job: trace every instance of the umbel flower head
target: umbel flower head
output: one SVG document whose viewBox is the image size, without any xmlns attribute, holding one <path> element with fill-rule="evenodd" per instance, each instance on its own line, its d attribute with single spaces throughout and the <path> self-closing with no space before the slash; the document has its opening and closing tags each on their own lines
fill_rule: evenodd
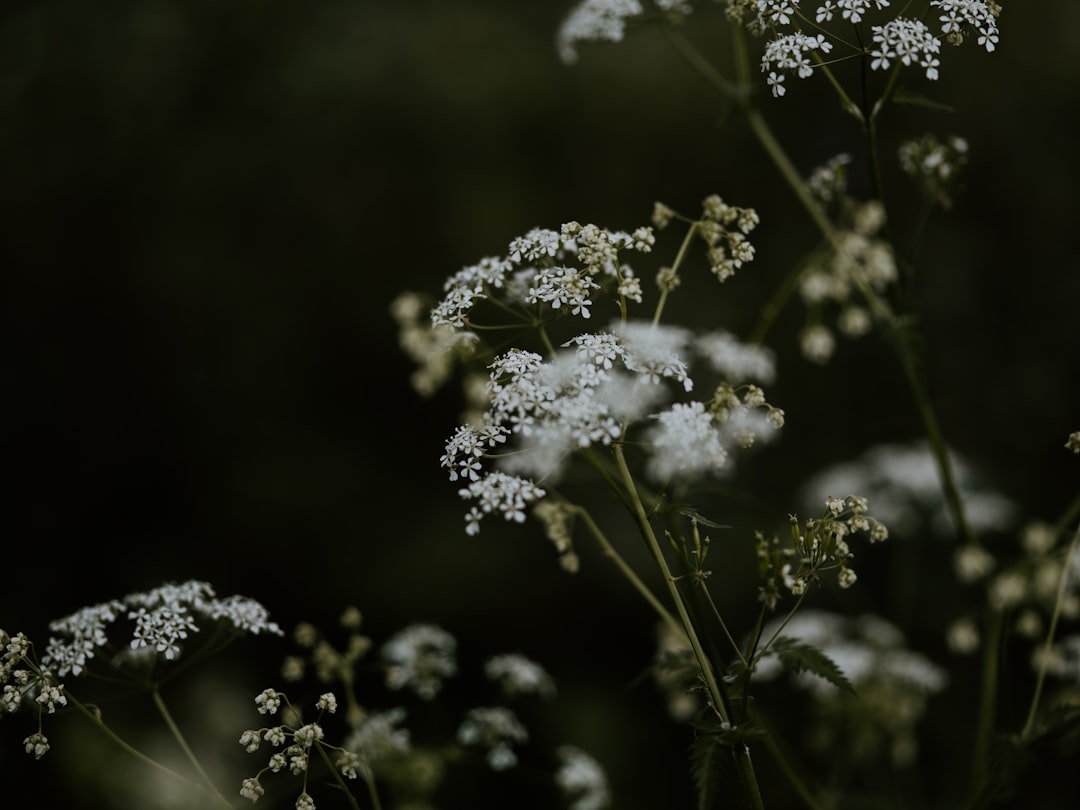
<svg viewBox="0 0 1080 810">
<path fill-rule="evenodd" d="M 171 662 L 179 656 L 184 642 L 204 627 L 215 625 L 233 634 L 283 633 L 278 625 L 269 620 L 268 610 L 255 600 L 236 595 L 219 599 L 209 583 L 192 580 L 181 584 L 167 584 L 149 591 L 129 594 L 120 599 L 83 608 L 50 624 L 52 633 L 41 661 L 43 669 L 58 677 L 81 675 L 91 659 L 111 644 L 121 649 L 117 661 L 148 655 Z M 120 638 L 120 623 L 126 623 L 130 635 Z"/>
<path fill-rule="evenodd" d="M 631 435 L 647 450 L 646 472 L 659 484 L 688 483 L 704 475 L 727 474 L 732 450 L 769 438 L 783 423 L 783 411 L 769 404 L 756 382 L 772 382 L 776 373 L 772 353 L 764 347 L 742 344 L 734 335 L 719 329 L 701 333 L 659 322 L 666 296 L 677 287 L 686 252 L 681 250 L 674 266 L 661 268 L 656 278 L 657 298 L 651 320 L 634 314 L 636 305 L 646 305 L 647 291 L 625 257 L 628 253 L 651 254 L 656 241 L 653 226 L 618 232 L 571 220 L 558 230 L 535 228 L 510 242 L 505 256 L 486 258 L 452 275 L 444 285 L 444 297 L 431 309 L 431 329 L 478 336 L 470 345 L 476 359 L 486 359 L 486 382 L 472 403 L 475 413 L 448 439 L 440 463 L 469 505 L 465 531 L 476 534 L 484 517 L 495 514 L 513 522 L 524 522 L 531 506 L 548 494 L 547 487 L 558 484 L 575 455 L 609 447 Z M 703 200 L 701 217 L 694 221 L 658 204 L 653 220 L 658 230 L 677 218 L 690 227 L 685 244 L 701 240 L 709 270 L 723 283 L 755 257 L 748 236 L 758 224 L 757 213 L 712 195 Z M 536 346 L 505 347 L 488 360 L 478 337 L 488 333 L 488 312 L 540 333 Z M 702 401 L 672 402 L 695 391 L 694 364 L 717 385 Z M 595 323 L 604 307 L 618 316 L 604 324 Z M 448 334 L 442 345 L 466 346 Z M 441 366 L 436 360 L 424 359 L 425 367 Z M 554 342 L 557 329 L 565 339 Z"/>
</svg>

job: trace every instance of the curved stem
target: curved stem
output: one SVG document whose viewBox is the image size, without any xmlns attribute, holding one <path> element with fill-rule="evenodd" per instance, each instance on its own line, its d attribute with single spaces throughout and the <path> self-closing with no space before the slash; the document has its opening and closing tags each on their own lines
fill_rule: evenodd
<svg viewBox="0 0 1080 810">
<path fill-rule="evenodd" d="M 1065 598 L 1070 575 L 1071 562 L 1080 544 L 1080 525 L 1078 525 L 1063 559 L 1054 607 L 1039 663 L 1036 682 L 1027 718 L 1021 734 L 1022 741 L 1028 739 L 1034 731 L 1038 710 L 1058 622 Z"/>
<path fill-rule="evenodd" d="M 331 761 L 324 747 L 321 743 L 316 742 L 315 747 L 324 763 L 333 775 L 336 783 L 347 798 L 350 807 L 354 810 L 361 810 L 359 805 L 356 799 L 344 781 L 341 774 Z M 364 779 L 368 784 L 370 794 L 372 798 L 375 810 L 381 810 L 381 805 L 378 796 L 373 787 L 372 780 Z"/>
<path fill-rule="evenodd" d="M 650 523 L 631 473 L 628 466 L 621 446 L 615 444 L 614 449 L 616 461 L 626 489 L 631 495 L 634 516 L 640 531 L 662 574 L 675 605 L 684 629 L 702 672 L 712 703 L 723 721 L 730 722 L 724 696 L 716 679 L 714 671 L 692 622 L 684 600 L 665 558 L 655 533 Z"/>
<path fill-rule="evenodd" d="M 110 740 L 125 752 L 146 765 L 179 781 L 200 789 L 207 789 L 207 785 L 183 775 L 145 754 L 123 739 L 104 722 L 99 711 L 82 703 L 69 692 L 65 690 L 65 695 L 69 704 L 79 711 Z M 212 795 L 228 808 L 233 806 L 212 784 L 209 788 Z"/>
<path fill-rule="evenodd" d="M 154 684 L 151 688 L 151 693 L 154 704 L 173 736 L 196 771 L 206 788 L 219 796 L 227 802 L 218 790 L 189 745 L 172 716 L 162 698 L 158 687 Z"/>
<path fill-rule="evenodd" d="M 977 796 L 981 794 L 986 781 L 987 759 L 990 741 L 996 720 L 996 710 L 999 660 L 1004 623 L 1004 613 L 993 609 L 987 631 L 987 640 L 983 652 L 983 664 L 980 707 L 973 749 L 972 769 L 970 783 L 970 795 Z"/>
<path fill-rule="evenodd" d="M 671 614 L 613 546 L 587 510 L 583 507 L 574 505 L 573 509 L 575 514 L 582 519 L 586 527 L 602 547 L 603 551 L 615 564 L 620 571 L 630 582 L 633 587 L 641 594 L 678 638 L 689 645 L 689 640 L 683 627 L 675 617 Z"/>
</svg>

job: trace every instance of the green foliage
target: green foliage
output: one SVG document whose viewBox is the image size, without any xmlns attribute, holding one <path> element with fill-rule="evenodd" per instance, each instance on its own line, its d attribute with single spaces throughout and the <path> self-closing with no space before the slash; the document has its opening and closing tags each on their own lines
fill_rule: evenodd
<svg viewBox="0 0 1080 810">
<path fill-rule="evenodd" d="M 855 688 L 834 661 L 816 647 L 789 637 L 780 637 L 772 644 L 772 649 L 778 656 L 781 663 L 785 669 L 793 673 L 808 672 L 823 678 L 839 688 L 856 696 Z"/>
</svg>

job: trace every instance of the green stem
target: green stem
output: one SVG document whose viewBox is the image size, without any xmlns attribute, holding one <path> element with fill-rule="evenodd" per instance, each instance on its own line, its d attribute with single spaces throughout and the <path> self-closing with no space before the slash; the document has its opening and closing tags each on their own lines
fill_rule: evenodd
<svg viewBox="0 0 1080 810">
<path fill-rule="evenodd" d="M 627 463 L 621 445 L 614 445 L 614 450 L 616 461 L 626 489 L 631 496 L 633 515 L 652 555 L 661 572 L 677 610 L 682 625 L 702 671 L 713 705 L 723 721 L 730 722 L 723 694 L 716 679 L 715 674 L 691 619 L 682 594 L 664 556 L 656 535 L 650 523 Z"/>
<path fill-rule="evenodd" d="M 91 721 L 104 735 L 125 752 L 144 764 L 177 780 L 199 789 L 208 789 L 207 785 L 193 780 L 141 752 L 121 737 L 104 722 L 99 711 L 91 708 L 82 703 L 69 692 L 65 691 L 65 696 L 70 704 Z M 209 786 L 210 793 L 225 806 L 232 807 L 231 803 L 211 785 Z"/>
<path fill-rule="evenodd" d="M 222 800 L 227 802 L 218 790 L 189 745 L 178 726 L 175 722 L 162 698 L 158 688 L 155 684 L 151 689 L 151 693 L 155 706 L 162 717 L 173 736 L 200 777 L 205 787 L 211 792 L 221 796 Z"/>
<path fill-rule="evenodd" d="M 789 783 L 809 810 L 825 810 L 819 801 L 814 797 L 792 765 L 787 755 L 777 742 L 776 735 L 770 730 L 763 737 L 765 747 Z"/>
<path fill-rule="evenodd" d="M 344 781 L 341 774 L 331 761 L 323 745 L 316 742 L 315 747 L 324 763 L 333 775 L 336 782 L 344 794 L 347 798 L 349 805 L 354 810 L 361 810 L 359 805 L 356 799 Z M 368 784 L 370 794 L 372 797 L 375 810 L 381 810 L 381 805 L 379 801 L 378 796 L 369 780 L 365 779 Z"/>
<path fill-rule="evenodd" d="M 698 231 L 698 222 L 693 222 L 687 232 L 680 247 L 672 266 L 672 272 L 676 274 L 684 260 L 691 241 Z M 661 291 L 660 297 L 657 304 L 652 321 L 653 325 L 658 324 L 670 290 L 668 287 L 663 287 Z"/>
<path fill-rule="evenodd" d="M 1054 607 L 1043 648 L 1043 653 L 1039 661 L 1036 683 L 1026 721 L 1021 734 L 1022 741 L 1028 739 L 1034 731 L 1038 710 L 1058 622 L 1065 598 L 1070 575 L 1071 562 L 1080 544 L 1080 527 L 1078 525 L 1063 559 Z"/>
<path fill-rule="evenodd" d="M 919 371 L 911 348 L 902 332 L 897 329 L 895 336 L 899 344 L 896 348 L 906 375 L 938 469 L 947 503 L 948 503 L 957 531 L 965 543 L 975 546 L 978 542 L 970 526 L 956 479 L 951 459 L 933 407 Z"/>
<path fill-rule="evenodd" d="M 672 574 L 649 519 L 626 461 L 621 445 L 615 445 L 613 449 L 618 467 L 626 490 L 632 498 L 634 517 L 664 579 L 697 660 L 707 687 L 714 710 L 723 722 L 731 723 L 730 714 L 711 663 L 706 654 L 689 614 L 683 595 L 679 589 L 676 578 Z M 756 810 L 763 810 L 764 806 L 748 746 L 744 745 L 736 754 L 736 761 L 752 807 Z"/>
<path fill-rule="evenodd" d="M 680 640 L 689 644 L 689 640 L 683 627 L 641 579 L 614 547 L 600 528 L 585 508 L 580 506 L 574 506 L 574 511 L 584 522 L 587 528 L 601 546 L 605 554 L 613 561 L 620 571 L 630 582 L 635 589 L 642 595 Z"/>
<path fill-rule="evenodd" d="M 980 795 L 986 781 L 988 751 L 996 720 L 996 710 L 999 660 L 1004 623 L 1004 613 L 997 610 L 992 610 L 988 624 L 985 644 L 983 652 L 983 666 L 981 688 L 981 697 L 973 750 L 972 770 L 970 784 L 970 795 L 975 796 Z"/>
</svg>

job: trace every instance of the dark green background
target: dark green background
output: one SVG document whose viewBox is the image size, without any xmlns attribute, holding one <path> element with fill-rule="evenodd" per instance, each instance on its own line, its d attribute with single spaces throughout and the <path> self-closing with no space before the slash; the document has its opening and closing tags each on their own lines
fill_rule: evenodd
<svg viewBox="0 0 1080 810">
<path fill-rule="evenodd" d="M 456 491 L 437 467 L 443 441 L 455 426 L 459 402 L 451 392 L 424 403 L 410 391 L 387 305 L 403 288 L 438 292 L 443 278 L 535 226 L 555 227 L 571 218 L 624 229 L 645 223 L 657 198 L 690 213 L 709 192 L 759 209 L 758 260 L 721 289 L 702 282 L 687 317 L 745 333 L 764 299 L 816 236 L 743 124 L 652 29 L 637 32 L 619 47 L 587 48 L 574 69 L 558 63 L 552 38 L 569 3 L 481 0 L 422 2 L 230 0 L 6 0 L 0 11 L 0 260 L 3 268 L 4 494 L 0 626 L 44 639 L 49 618 L 167 580 L 198 578 L 258 599 L 286 626 L 304 618 L 330 624 L 345 604 L 359 605 L 378 638 L 413 620 L 436 621 L 456 634 L 472 657 L 516 649 L 545 662 L 563 688 L 559 741 L 580 743 L 610 766 L 619 808 L 689 806 L 682 729 L 667 724 L 651 684 L 637 680 L 652 654 L 652 618 L 595 548 L 582 544 L 583 573 L 568 577 L 536 530 L 489 524 L 478 538 L 464 537 Z M 1061 448 L 1067 433 L 1080 428 L 1080 277 L 1076 250 L 1078 53 L 1073 45 L 1080 9 L 1072 2 L 1007 3 L 999 52 L 944 49 L 940 82 L 913 86 L 956 107 L 953 113 L 895 109 L 883 121 L 886 146 L 929 129 L 966 136 L 972 147 L 967 189 L 955 210 L 933 221 L 914 290 L 930 387 L 951 444 L 1030 516 L 1052 520 L 1078 489 L 1077 460 Z M 737 501 L 715 507 L 735 547 L 793 510 L 796 486 L 815 471 L 875 443 L 916 438 L 920 428 L 898 368 L 878 338 L 843 347 L 823 370 L 798 358 L 795 340 L 803 315 L 794 305 L 774 333 L 782 371 L 769 397 L 789 411 L 785 439 L 748 460 Z M 801 171 L 861 145 L 856 125 L 838 111 L 823 81 L 809 81 L 762 105 Z M 35 764 L 6 727 L 0 770 L 40 786 L 64 751 Z M 729 64 L 729 31 L 708 3 L 689 33 L 722 65 Z M 940 627 L 929 610 L 914 631 L 940 650 Z M 888 610 L 880 593 L 853 595 L 856 607 Z M 236 678 L 258 691 L 267 685 L 238 662 Z M 944 573 L 943 552 L 922 559 Z M 99 806 L 89 794 L 66 806 Z"/>
</svg>

